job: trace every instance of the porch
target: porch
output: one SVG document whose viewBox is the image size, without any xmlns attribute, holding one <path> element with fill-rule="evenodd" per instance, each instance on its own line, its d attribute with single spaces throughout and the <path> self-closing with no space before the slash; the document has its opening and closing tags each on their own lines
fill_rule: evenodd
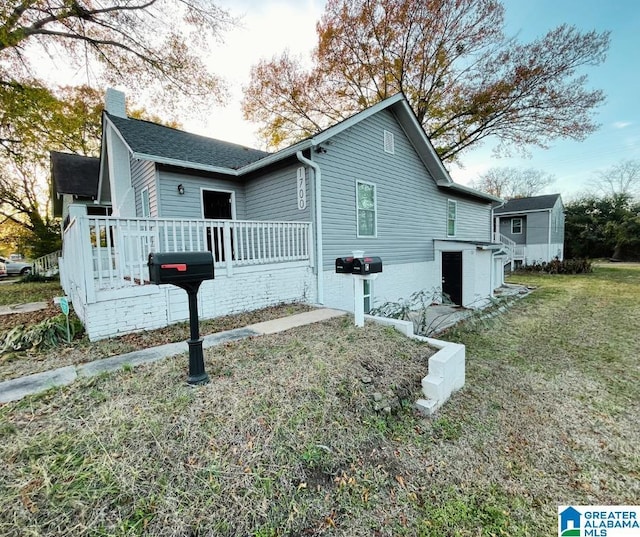
<svg viewBox="0 0 640 537">
<path fill-rule="evenodd" d="M 200 294 L 201 318 L 219 316 L 240 309 L 253 309 L 281 302 L 300 300 L 308 296 L 313 267 L 312 228 L 310 222 L 214 220 L 194 219 L 123 218 L 87 215 L 84 207 L 71 207 L 69 223 L 63 232 L 63 246 L 60 270 L 62 287 L 73 303 L 74 309 L 85 325 L 91 339 L 165 325 L 187 317 L 186 294 L 176 287 L 150 285 L 147 261 L 150 252 L 169 252 L 211 251 L 214 259 L 215 280 L 203 283 Z M 118 308 L 127 307 L 126 319 L 116 320 Z"/>
</svg>

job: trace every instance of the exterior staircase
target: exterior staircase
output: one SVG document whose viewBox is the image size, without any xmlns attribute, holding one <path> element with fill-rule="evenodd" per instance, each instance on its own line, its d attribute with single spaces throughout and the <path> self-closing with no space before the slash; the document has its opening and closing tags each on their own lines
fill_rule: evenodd
<svg viewBox="0 0 640 537">
<path fill-rule="evenodd" d="M 33 273 L 45 276 L 53 276 L 59 273 L 59 267 L 58 260 L 62 255 L 62 251 L 58 250 L 36 259 L 33 263 Z"/>
<path fill-rule="evenodd" d="M 503 244 L 504 251 L 507 253 L 504 263 L 505 268 L 509 264 L 509 270 L 514 271 L 516 261 L 521 261 L 524 265 L 526 257 L 526 249 L 525 245 L 518 244 L 501 233 L 494 233 L 494 242 Z"/>
</svg>

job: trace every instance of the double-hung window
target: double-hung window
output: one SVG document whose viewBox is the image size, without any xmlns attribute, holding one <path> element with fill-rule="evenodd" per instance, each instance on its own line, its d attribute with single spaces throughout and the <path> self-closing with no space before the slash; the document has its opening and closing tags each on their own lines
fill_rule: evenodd
<svg viewBox="0 0 640 537">
<path fill-rule="evenodd" d="M 522 218 L 513 218 L 511 221 L 511 233 L 514 234 L 521 234 L 522 232 L 522 228 L 523 222 Z"/>
<path fill-rule="evenodd" d="M 448 200 L 447 207 L 447 236 L 452 237 L 456 235 L 457 213 L 457 202 L 452 200 Z"/>
<path fill-rule="evenodd" d="M 356 181 L 356 187 L 357 209 L 357 237 L 376 237 L 377 231 L 376 196 L 376 187 L 374 184 L 362 181 Z"/>
</svg>

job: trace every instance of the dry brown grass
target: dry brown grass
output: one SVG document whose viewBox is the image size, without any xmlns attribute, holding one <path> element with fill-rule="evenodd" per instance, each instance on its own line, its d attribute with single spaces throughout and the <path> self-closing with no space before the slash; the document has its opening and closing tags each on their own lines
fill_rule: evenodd
<svg viewBox="0 0 640 537">
<path fill-rule="evenodd" d="M 417 415 L 408 404 L 376 412 L 373 397 L 377 391 L 389 401 L 416 400 L 429 349 L 388 329 L 369 324 L 359 331 L 345 318 L 270 336 L 232 343 L 205 351 L 211 384 L 196 389 L 185 386 L 186 357 L 77 383 L 70 387 L 0 407 L 0 535 L 286 536 L 330 535 L 349 536 L 488 537 L 497 536 L 535 537 L 556 534 L 558 504 L 635 504 L 640 496 L 640 429 L 636 423 L 640 408 L 640 267 L 605 268 L 584 276 L 525 276 L 538 290 L 483 330 L 453 329 L 448 336 L 467 344 L 467 384 L 431 419 Z"/>
<path fill-rule="evenodd" d="M 347 317 L 274 335 L 237 342 L 206 351 L 207 368 L 213 382 L 195 389 L 184 385 L 185 356 L 159 364 L 98 378 L 3 409 L 2 482 L 3 493 L 0 508 L 0 535 L 89 535 L 266 535 L 295 533 L 316 534 L 349 522 L 352 501 L 358 511 L 362 502 L 373 522 L 387 515 L 388 506 L 379 502 L 378 495 L 398 490 L 402 470 L 395 462 L 399 457 L 386 435 L 394 411 L 415 401 L 432 349 L 404 338 L 394 330 L 373 325 L 358 331 Z M 374 394 L 379 392 L 393 411 L 374 411 Z M 370 535 L 371 526 L 353 534 Z"/>
<path fill-rule="evenodd" d="M 70 344 L 62 344 L 52 349 L 37 349 L 0 355 L 0 381 L 71 365 L 85 363 L 93 360 L 126 353 L 167 343 L 184 341 L 189 338 L 188 322 L 182 322 L 156 330 L 124 335 L 91 343 L 86 336 L 76 339 Z M 253 311 L 200 321 L 200 334 L 206 335 L 237 328 L 310 310 L 309 306 L 302 304 L 284 304 Z M 2 329 L 6 331 L 20 324 L 29 325 L 60 314 L 60 308 L 51 302 L 47 309 L 32 313 L 13 314 L 0 317 Z"/>
</svg>

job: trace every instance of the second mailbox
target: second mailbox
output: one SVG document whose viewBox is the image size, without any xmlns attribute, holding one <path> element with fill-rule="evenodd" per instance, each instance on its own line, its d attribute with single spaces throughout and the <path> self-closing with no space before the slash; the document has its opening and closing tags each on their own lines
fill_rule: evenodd
<svg viewBox="0 0 640 537">
<path fill-rule="evenodd" d="M 380 257 L 365 257 L 363 258 L 354 258 L 353 263 L 353 267 L 352 274 L 362 275 L 373 274 L 382 272 L 382 261 Z"/>
<path fill-rule="evenodd" d="M 170 252 L 150 253 L 148 260 L 149 274 L 151 283 L 156 284 L 176 284 L 197 282 L 210 279 L 214 279 L 214 272 L 213 257 L 211 252 L 208 251 L 204 252 Z"/>
<path fill-rule="evenodd" d="M 349 274 L 353 274 L 353 267 L 354 257 L 342 257 L 340 258 L 336 258 L 335 263 L 335 269 L 336 273 Z"/>
</svg>

